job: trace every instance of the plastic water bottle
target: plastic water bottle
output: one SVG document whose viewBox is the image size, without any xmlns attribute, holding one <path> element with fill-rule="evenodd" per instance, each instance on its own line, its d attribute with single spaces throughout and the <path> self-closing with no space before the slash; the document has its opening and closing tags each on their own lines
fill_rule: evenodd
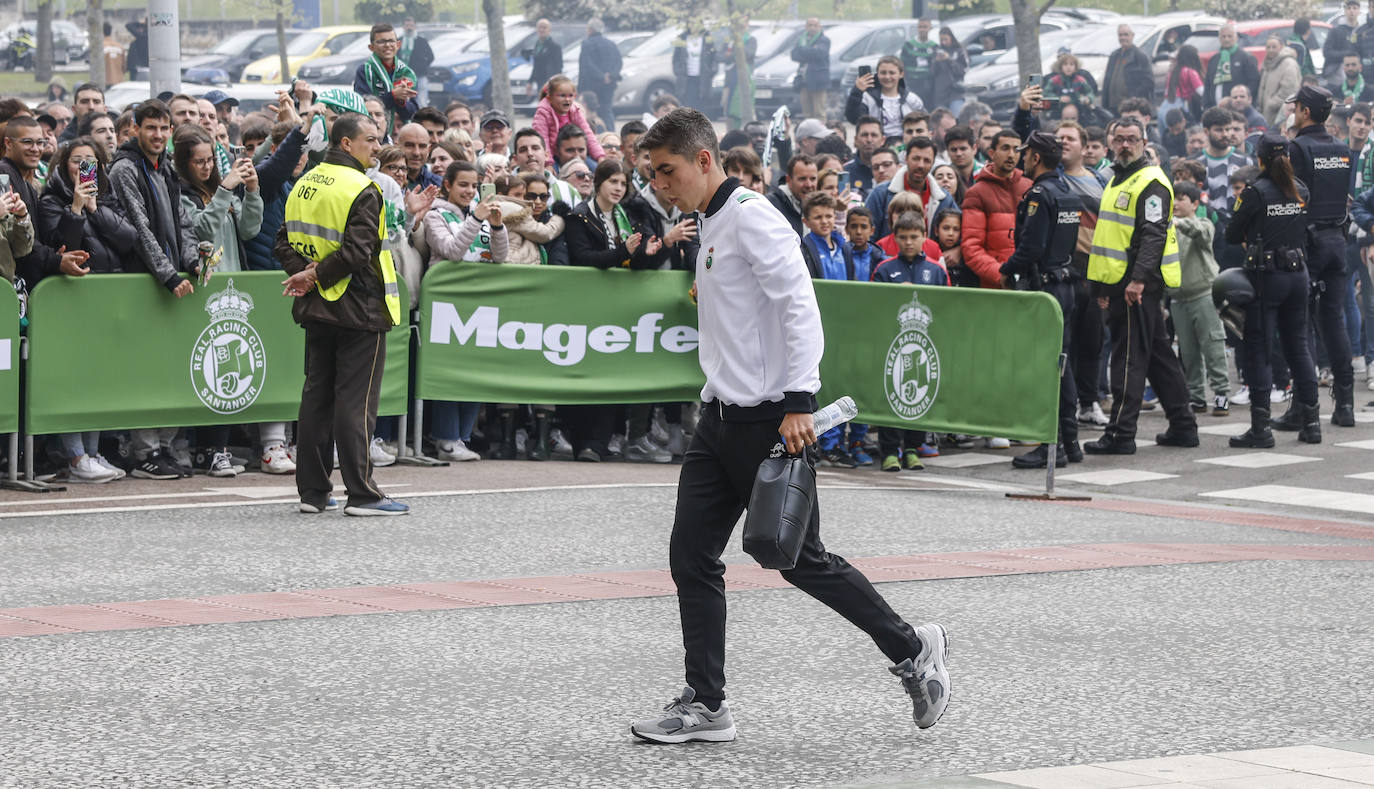
<svg viewBox="0 0 1374 789">
<path fill-rule="evenodd" d="M 847 395 L 838 399 L 816 412 L 813 417 L 815 434 L 819 435 L 838 425 L 844 424 L 857 416 L 858 410 L 854 400 Z"/>
</svg>

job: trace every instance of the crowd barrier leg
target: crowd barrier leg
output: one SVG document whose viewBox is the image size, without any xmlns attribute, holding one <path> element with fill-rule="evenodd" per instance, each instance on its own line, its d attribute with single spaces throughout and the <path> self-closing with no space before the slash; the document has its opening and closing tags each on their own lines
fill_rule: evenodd
<svg viewBox="0 0 1374 789">
<path fill-rule="evenodd" d="M 24 435 L 26 466 L 26 474 L 22 480 L 19 476 L 19 444 L 23 421 L 22 415 L 23 399 L 21 396 L 21 409 L 20 430 L 10 434 L 8 450 L 8 475 L 0 481 L 0 489 L 14 490 L 43 493 L 65 491 L 67 486 L 42 482 L 34 479 L 33 448 L 34 444 L 32 436 Z M 21 377 L 21 392 L 23 389 L 23 374 L 28 355 L 28 337 L 21 337 L 19 345 L 20 371 Z"/>
<path fill-rule="evenodd" d="M 450 462 L 426 456 L 422 453 L 423 413 L 423 400 L 415 399 L 413 403 L 415 415 L 415 420 L 412 439 L 413 443 L 409 453 L 398 457 L 397 464 L 432 467 L 450 466 Z M 401 424 L 403 431 L 406 424 L 407 417 L 403 416 Z M 405 450 L 404 446 L 399 448 Z"/>
<path fill-rule="evenodd" d="M 1057 447 L 1059 443 L 1059 428 L 1058 411 L 1056 410 L 1055 430 L 1056 434 L 1055 441 L 1049 444 L 1045 492 L 1041 494 L 1017 493 L 1006 493 L 1007 498 L 1030 500 L 1089 501 L 1092 497 L 1080 495 L 1060 495 L 1055 493 L 1054 484 L 1054 478 L 1056 463 Z M 1067 360 L 1067 354 L 1061 353 L 1058 359 L 1061 386 L 1063 373 Z"/>
</svg>

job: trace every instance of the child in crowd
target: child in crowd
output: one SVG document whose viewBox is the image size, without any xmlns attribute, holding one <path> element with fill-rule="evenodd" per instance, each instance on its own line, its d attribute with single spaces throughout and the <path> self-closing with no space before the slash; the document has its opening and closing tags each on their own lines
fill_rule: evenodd
<svg viewBox="0 0 1374 789">
<path fill-rule="evenodd" d="M 1201 189 L 1191 181 L 1180 181 L 1174 185 L 1174 226 L 1177 232 L 1181 272 L 1181 287 L 1169 289 L 1170 311 L 1178 341 L 1179 351 L 1188 383 L 1192 410 L 1201 413 L 1208 409 L 1204 386 L 1204 368 L 1214 396 L 1211 405 L 1213 416 L 1229 415 L 1229 385 L 1224 347 L 1224 330 L 1211 298 L 1212 284 L 1219 273 L 1212 248 L 1215 226 L 1199 215 Z"/>
<path fill-rule="evenodd" d="M 921 285 L 949 285 L 949 279 L 944 269 L 928 257 L 923 248 L 927 240 L 924 219 L 918 212 L 910 211 L 897 216 L 893 226 L 898 245 L 898 254 L 880 264 L 873 274 L 873 281 L 883 283 Z M 882 471 L 919 470 L 924 469 L 919 450 L 925 442 L 924 432 L 919 431 L 884 428 L 880 433 L 880 448 L 883 458 Z"/>
<path fill-rule="evenodd" d="M 911 191 L 903 191 L 892 198 L 887 209 L 889 227 L 894 227 L 896 218 L 907 212 L 915 212 L 925 218 L 925 209 L 921 197 Z M 894 232 L 876 241 L 879 248 L 883 250 L 885 258 L 897 257 L 899 251 Z M 940 248 L 935 240 L 928 233 L 924 243 L 924 252 L 929 259 L 937 261 L 941 258 Z"/>
<path fill-rule="evenodd" d="M 935 239 L 940 251 L 939 262 L 946 272 L 951 284 L 958 287 L 981 287 L 976 273 L 963 264 L 961 244 L 962 215 L 958 210 L 946 209 L 937 214 L 934 223 Z"/>
<path fill-rule="evenodd" d="M 849 281 L 854 279 L 855 269 L 851 246 L 836 228 L 837 200 L 827 193 L 817 190 L 807 195 L 803 203 L 803 221 L 808 230 L 802 240 L 803 256 L 813 279 Z M 851 456 L 842 445 L 845 429 L 844 424 L 830 429 L 818 437 L 822 464 L 853 469 L 856 465 L 872 465 L 873 459 L 864 452 L 862 459 Z"/>
<path fill-rule="evenodd" d="M 862 207 L 855 207 L 848 212 L 845 224 L 845 232 L 851 248 L 851 255 L 854 265 L 854 280 L 859 281 L 871 281 L 873 272 L 879 263 L 889 257 L 871 241 L 875 229 L 871 212 Z"/>
</svg>

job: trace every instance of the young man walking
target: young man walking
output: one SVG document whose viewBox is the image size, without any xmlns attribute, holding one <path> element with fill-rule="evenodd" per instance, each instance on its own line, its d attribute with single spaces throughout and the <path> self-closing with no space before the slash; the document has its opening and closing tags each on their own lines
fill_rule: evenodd
<svg viewBox="0 0 1374 789">
<path fill-rule="evenodd" d="M 813 288 L 793 228 L 770 203 L 723 173 L 713 124 L 698 111 L 682 107 L 659 119 L 638 144 L 650 152 L 656 193 L 685 212 L 702 212 L 697 273 L 701 365 L 706 374 L 701 419 L 682 466 L 675 521 L 670 542 L 670 567 L 677 587 L 685 650 L 686 688 L 661 713 L 631 725 L 633 735 L 658 743 L 735 740 L 736 730 L 725 696 L 725 597 L 721 554 L 748 501 L 758 466 L 781 443 L 793 455 L 816 441 L 813 418 L 823 347 L 822 327 Z M 819 511 L 813 511 L 798 562 L 782 576 L 866 631 L 894 664 L 889 670 L 900 678 L 913 703 L 917 727 L 934 726 L 949 700 L 946 629 L 935 623 L 913 629 L 887 605 L 868 580 L 842 558 L 826 551 L 819 537 Z"/>
</svg>

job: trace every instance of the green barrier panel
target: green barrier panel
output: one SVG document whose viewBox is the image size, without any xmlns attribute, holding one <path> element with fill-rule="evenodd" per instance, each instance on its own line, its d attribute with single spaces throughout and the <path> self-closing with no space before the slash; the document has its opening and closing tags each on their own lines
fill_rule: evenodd
<svg viewBox="0 0 1374 789">
<path fill-rule="evenodd" d="M 387 351 L 379 400 L 378 416 L 399 416 L 407 413 L 410 401 L 410 373 L 409 369 L 411 328 L 409 324 L 409 294 L 404 278 L 397 276 L 397 283 L 402 311 L 403 324 L 394 327 L 387 335 Z"/>
<path fill-rule="evenodd" d="M 6 284 L 0 287 L 0 433 L 16 433 L 19 426 L 19 364 L 20 330 L 19 303 L 14 290 Z"/>
<path fill-rule="evenodd" d="M 683 272 L 595 271 L 591 269 L 443 263 L 430 270 L 423 282 L 420 304 L 421 341 L 417 389 L 421 398 L 459 401 L 576 404 L 689 401 L 698 397 L 703 381 L 696 354 L 695 309 L 687 295 L 692 276 Z M 860 408 L 860 420 L 873 424 L 1044 441 L 1055 437 L 1062 319 L 1057 303 L 1046 294 L 816 281 L 825 332 L 821 401 L 850 394 Z"/>
<path fill-rule="evenodd" d="M 297 418 L 304 375 L 304 331 L 291 319 L 291 299 L 282 295 L 283 271 L 223 272 L 188 297 L 176 299 L 160 284 L 144 274 L 104 274 L 80 278 L 48 277 L 37 285 L 31 299 L 25 429 L 31 434 L 158 427 L 291 421 Z M 380 413 L 397 414 L 405 412 L 409 328 L 401 325 L 388 336 L 388 354 Z"/>
</svg>

